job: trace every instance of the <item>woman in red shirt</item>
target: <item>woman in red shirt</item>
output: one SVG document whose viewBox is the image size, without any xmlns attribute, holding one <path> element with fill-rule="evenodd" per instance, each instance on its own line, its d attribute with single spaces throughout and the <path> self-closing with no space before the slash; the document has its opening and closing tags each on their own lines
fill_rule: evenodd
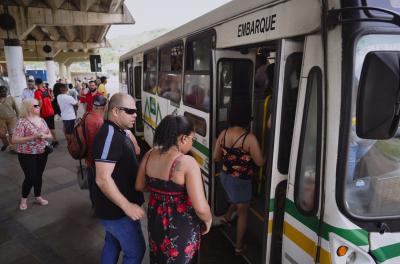
<svg viewBox="0 0 400 264">
<path fill-rule="evenodd" d="M 33 186 L 34 189 L 35 199 L 35 203 L 42 205 L 47 205 L 49 202 L 41 197 L 42 177 L 47 161 L 47 154 L 45 150 L 47 144 L 49 144 L 47 140 L 52 138 L 51 133 L 45 121 L 40 116 L 40 106 L 38 101 L 34 99 L 27 99 L 22 102 L 20 118 L 12 138 L 13 143 L 17 144 L 18 159 L 25 176 L 22 186 L 22 197 L 19 206 L 20 210 L 27 210 L 27 198 Z"/>
</svg>

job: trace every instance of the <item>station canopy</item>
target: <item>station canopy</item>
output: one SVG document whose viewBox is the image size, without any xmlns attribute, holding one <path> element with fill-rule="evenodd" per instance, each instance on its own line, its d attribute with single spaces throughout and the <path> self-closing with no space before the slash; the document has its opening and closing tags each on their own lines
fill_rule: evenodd
<svg viewBox="0 0 400 264">
<path fill-rule="evenodd" d="M 108 47 L 110 46 L 105 37 L 111 25 L 118 24 L 135 24 L 134 19 L 125 5 L 123 0 L 2 0 L 0 3 L 0 61 L 5 61 L 5 57 L 3 49 L 4 45 L 14 45 L 19 42 L 23 48 L 24 60 L 43 60 L 50 58 L 63 63 L 66 58 L 71 59 L 87 58 L 90 54 L 97 53 L 99 48 Z"/>
</svg>

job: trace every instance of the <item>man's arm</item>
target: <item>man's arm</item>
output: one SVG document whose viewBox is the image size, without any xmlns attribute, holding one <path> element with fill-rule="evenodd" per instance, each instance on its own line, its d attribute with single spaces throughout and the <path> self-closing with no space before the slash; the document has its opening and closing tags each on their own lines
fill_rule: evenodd
<svg viewBox="0 0 400 264">
<path fill-rule="evenodd" d="M 134 220 L 138 220 L 144 216 L 144 212 L 142 208 L 138 205 L 130 202 L 122 195 L 112 178 L 112 173 L 115 167 L 115 163 L 101 162 L 95 161 L 96 171 L 96 183 L 105 196 L 110 199 L 110 200 L 124 211 L 126 215 Z"/>
</svg>

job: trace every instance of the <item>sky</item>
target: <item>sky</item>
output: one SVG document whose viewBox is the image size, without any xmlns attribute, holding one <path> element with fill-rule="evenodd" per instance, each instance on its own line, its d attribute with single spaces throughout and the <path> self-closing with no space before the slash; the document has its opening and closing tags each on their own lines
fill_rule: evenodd
<svg viewBox="0 0 400 264">
<path fill-rule="evenodd" d="M 167 28 L 171 30 L 192 20 L 226 3 L 230 2 L 230 0 L 125 0 L 125 4 L 133 16 L 136 22 L 134 25 L 115 25 L 111 26 L 106 36 L 108 39 L 127 34 L 139 34 L 142 32 L 160 28 Z"/>
</svg>

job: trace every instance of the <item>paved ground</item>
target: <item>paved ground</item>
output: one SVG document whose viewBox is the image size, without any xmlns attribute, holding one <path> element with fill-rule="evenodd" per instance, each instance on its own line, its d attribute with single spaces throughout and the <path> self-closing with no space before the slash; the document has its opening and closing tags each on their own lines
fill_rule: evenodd
<svg viewBox="0 0 400 264">
<path fill-rule="evenodd" d="M 19 211 L 18 206 L 21 190 L 21 184 L 24 176 L 17 159 L 17 155 L 0 151 L 0 263 L 5 264 L 11 263 L 15 264 L 58 263 L 99 263 L 101 249 L 103 244 L 104 231 L 92 213 L 87 191 L 79 189 L 76 179 L 76 169 L 78 162 L 72 159 L 67 153 L 65 141 L 61 132 L 61 121 L 56 123 L 60 145 L 49 157 L 43 179 L 42 196 L 50 201 L 48 206 L 40 206 L 33 204 L 33 189 L 26 211 Z M 202 252 L 202 263 L 245 263 L 240 257 L 232 256 L 233 248 L 221 234 L 218 229 L 214 229 L 203 241 Z M 142 263 L 148 263 L 148 254 Z M 145 231 L 146 221 L 142 222 Z"/>
</svg>

